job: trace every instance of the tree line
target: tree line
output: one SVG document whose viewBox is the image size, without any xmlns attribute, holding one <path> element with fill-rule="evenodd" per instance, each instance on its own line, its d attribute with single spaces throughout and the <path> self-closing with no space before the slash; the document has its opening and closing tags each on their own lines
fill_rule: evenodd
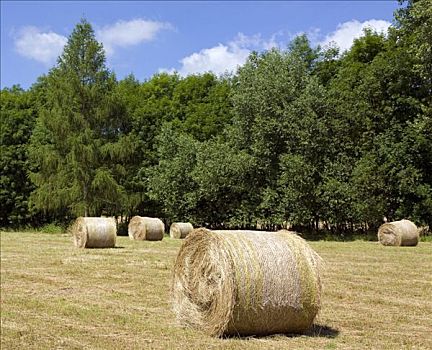
<svg viewBox="0 0 432 350">
<path fill-rule="evenodd" d="M 369 29 L 343 54 L 335 46 L 313 48 L 306 35 L 297 36 L 286 48 L 251 53 L 246 63 L 233 74 L 217 76 L 211 73 L 182 77 L 177 74 L 160 73 L 141 83 L 132 75 L 120 80 L 107 68 L 103 46 L 97 42 L 91 25 L 85 20 L 77 24 L 55 66 L 26 91 L 17 86 L 1 89 L 1 137 L 0 227 L 12 227 L 69 221 L 78 216 L 115 215 L 128 219 L 134 215 L 157 216 L 168 222 L 183 221 L 215 228 L 276 228 L 290 225 L 300 229 L 317 230 L 322 228 L 338 233 L 373 230 L 386 219 L 391 220 L 408 218 L 421 225 L 432 225 L 432 0 L 404 2 L 395 13 L 393 25 L 386 35 Z"/>
</svg>

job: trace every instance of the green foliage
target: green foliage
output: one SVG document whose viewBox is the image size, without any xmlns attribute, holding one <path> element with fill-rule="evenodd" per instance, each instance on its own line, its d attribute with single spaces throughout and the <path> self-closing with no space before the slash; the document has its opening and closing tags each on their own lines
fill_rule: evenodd
<svg viewBox="0 0 432 350">
<path fill-rule="evenodd" d="M 164 73 L 154 76 L 142 85 L 136 84 L 130 78 L 119 83 L 118 89 L 126 102 L 127 109 L 133 121 L 130 136 L 136 144 L 132 164 L 128 167 L 131 171 L 125 184 L 128 194 L 125 198 L 136 199 L 127 213 L 145 213 L 155 215 L 173 216 L 176 205 L 171 209 L 171 205 L 179 202 L 166 200 L 180 191 L 172 187 L 180 182 L 173 180 L 174 173 L 180 176 L 184 171 L 181 163 L 186 155 L 177 154 L 179 158 L 170 159 L 176 151 L 180 152 L 183 148 L 180 144 L 178 150 L 174 150 L 166 143 L 171 141 L 175 145 L 177 141 L 171 134 L 182 135 L 187 134 L 193 137 L 183 141 L 181 135 L 179 142 L 185 141 L 187 144 L 212 138 L 222 131 L 230 119 L 230 103 L 228 97 L 230 90 L 229 80 L 217 79 L 213 74 L 195 75 L 181 79 L 177 74 L 171 75 Z M 188 214 L 193 206 L 192 199 L 193 195 L 188 195 L 188 202 L 182 206 L 180 213 L 175 214 L 176 217 Z M 178 171 L 168 175 L 170 164 Z M 159 175 L 154 169 L 163 169 Z M 171 189 L 169 194 L 165 195 L 167 187 Z M 163 214 L 158 208 L 162 204 Z M 174 181 L 171 185 L 166 182 Z M 130 95 L 138 97 L 133 99 Z"/>
<path fill-rule="evenodd" d="M 236 112 L 233 133 L 237 146 L 246 151 L 254 157 L 256 166 L 254 177 L 250 179 L 250 186 L 257 190 L 261 198 L 255 198 L 256 204 L 255 217 L 261 222 L 280 225 L 287 221 L 309 225 L 314 222 L 318 214 L 316 189 L 318 185 L 329 148 L 326 144 L 328 133 L 328 107 L 326 103 L 326 91 L 311 74 L 315 61 L 319 57 L 308 47 L 308 43 L 303 36 L 291 45 L 287 51 L 273 50 L 260 55 L 253 54 L 249 60 L 239 71 L 236 88 L 233 92 L 234 107 Z"/>
<path fill-rule="evenodd" d="M 277 187 L 279 194 L 274 204 L 275 208 L 279 204 L 281 213 L 283 214 L 282 219 L 295 225 L 314 222 L 316 216 L 314 211 L 317 207 L 318 194 L 314 180 L 314 176 L 316 169 L 314 165 L 307 161 L 304 156 L 297 154 L 283 154 L 281 157 L 281 173 L 278 180 Z"/>
<path fill-rule="evenodd" d="M 192 135 L 196 139 L 200 141 L 206 140 L 220 133 L 231 118 L 231 104 L 229 99 L 230 87 L 230 81 L 226 79 L 217 79 L 212 73 L 206 73 L 202 75 L 192 75 L 179 80 L 173 92 L 172 99 L 172 115 L 176 123 L 182 131 Z"/>
<path fill-rule="evenodd" d="M 339 52 L 339 48 L 335 46 L 330 45 L 330 46 L 324 48 L 320 53 L 317 61 L 313 70 L 313 74 L 317 77 L 322 85 L 327 86 L 332 79 L 336 76 L 340 67 L 340 61 L 338 58 Z"/>
<path fill-rule="evenodd" d="M 354 40 L 353 44 L 347 54 L 347 60 L 361 63 L 366 64 L 372 62 L 377 55 L 384 50 L 385 43 L 385 39 L 384 34 L 374 32 L 371 28 L 366 28 L 363 32 L 363 36 Z"/>
<path fill-rule="evenodd" d="M 197 142 L 189 135 L 177 131 L 169 124 L 165 124 L 157 138 L 158 144 L 158 155 L 159 161 L 157 165 L 149 169 L 145 169 L 145 176 L 148 181 L 150 198 L 162 204 L 164 216 L 176 220 L 191 220 L 191 212 L 195 205 L 196 199 L 194 193 L 196 185 L 191 176 L 190 172 L 196 164 L 196 156 Z"/>
<path fill-rule="evenodd" d="M 360 222 L 379 223 L 383 215 L 386 211 L 387 204 L 385 190 L 386 186 L 384 174 L 380 168 L 377 158 L 372 154 L 366 154 L 355 163 L 351 175 L 351 181 L 353 201 L 352 203 L 353 209 L 353 215 L 356 222 Z"/>
<path fill-rule="evenodd" d="M 76 27 L 70 37 L 57 66 L 52 69 L 46 79 L 45 95 L 46 103 L 41 107 L 29 150 L 30 157 L 36 168 L 30 175 L 36 187 L 31 197 L 32 202 L 36 208 L 48 211 L 68 210 L 75 215 L 97 215 L 104 211 L 111 212 L 117 207 L 123 194 L 123 189 L 116 180 L 125 173 L 121 160 L 125 152 L 117 143 L 125 131 L 122 118 L 123 111 L 114 94 L 115 78 L 105 67 L 105 56 L 101 45 L 96 41 L 90 24 L 83 20 Z"/>
<path fill-rule="evenodd" d="M 244 226 L 251 223 L 244 218 L 244 212 L 242 208 L 245 204 L 254 195 L 249 185 L 249 181 L 253 176 L 255 169 L 255 159 L 244 151 L 233 148 L 221 138 L 215 138 L 204 142 L 199 145 L 196 156 L 196 164 L 190 174 L 197 187 L 195 193 L 196 201 L 196 205 L 194 209 L 194 222 L 214 227 L 222 227 L 227 224 L 233 226 Z"/>
<path fill-rule="evenodd" d="M 0 227 L 11 226 L 19 226 L 28 222 L 31 218 L 31 214 L 28 207 L 28 199 L 33 187 L 27 175 L 30 166 L 27 157 L 27 153 L 28 141 L 32 133 L 36 116 L 36 110 L 34 101 L 28 92 L 24 92 L 21 88 L 15 86 L 10 89 L 4 89 L 0 92 L 1 96 L 1 118 L 0 141 L 0 169 L 2 169 L 0 180 L 0 200 L 1 204 L 0 217 Z"/>
<path fill-rule="evenodd" d="M 59 234 L 65 232 L 65 229 L 61 226 L 54 223 L 50 223 L 42 226 L 37 230 L 42 233 L 55 234 Z"/>
<path fill-rule="evenodd" d="M 381 35 L 366 30 L 364 37 L 356 41 L 353 47 L 343 58 L 339 74 L 331 81 L 330 92 L 340 124 L 338 142 L 342 143 L 340 148 L 355 164 L 351 172 L 351 183 L 352 213 L 355 222 L 366 222 L 370 227 L 378 226 L 384 216 L 389 219 L 410 218 L 419 223 L 427 223 L 431 214 L 429 207 L 430 199 L 430 163 L 431 149 L 425 144 L 430 144 L 431 126 L 426 101 L 429 97 L 419 75 L 414 69 L 416 58 L 404 44 L 406 34 L 403 29 L 393 29 L 387 40 Z"/>
</svg>

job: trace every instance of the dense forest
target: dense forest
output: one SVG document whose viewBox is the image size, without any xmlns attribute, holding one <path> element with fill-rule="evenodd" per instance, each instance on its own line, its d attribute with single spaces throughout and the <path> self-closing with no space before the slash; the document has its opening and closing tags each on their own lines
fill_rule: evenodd
<svg viewBox="0 0 432 350">
<path fill-rule="evenodd" d="M 252 53 L 245 64 L 231 75 L 218 76 L 209 73 L 184 77 L 163 72 L 141 83 L 132 75 L 120 80 L 107 68 L 103 46 L 97 42 L 91 25 L 85 20 L 77 24 L 55 66 L 26 91 L 17 86 L 1 89 L 0 227 L 40 226 L 51 222 L 66 224 L 76 217 L 108 215 L 127 219 L 135 215 L 161 217 L 167 222 L 184 221 L 215 228 L 276 228 L 289 225 L 299 230 L 328 230 L 335 233 L 364 232 L 378 227 L 384 220 L 410 219 L 419 225 L 432 225 L 432 0 L 401 2 L 387 34 L 366 30 L 347 52 L 339 52 L 337 47 L 312 47 L 306 35 L 297 36 L 286 48 Z"/>
</svg>

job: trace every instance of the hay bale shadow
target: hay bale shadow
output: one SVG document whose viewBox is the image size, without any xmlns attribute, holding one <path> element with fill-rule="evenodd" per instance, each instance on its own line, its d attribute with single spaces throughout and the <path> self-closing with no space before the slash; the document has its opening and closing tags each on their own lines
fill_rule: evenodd
<svg viewBox="0 0 432 350">
<path fill-rule="evenodd" d="M 339 330 L 333 328 L 328 326 L 316 324 L 313 324 L 311 328 L 306 332 L 303 335 L 314 337 L 336 338 L 339 334 Z"/>
<path fill-rule="evenodd" d="M 98 251 L 96 250 L 101 250 L 118 249 L 125 249 L 125 247 L 123 246 L 116 246 L 112 247 L 105 248 L 97 247 L 90 247 L 85 249 L 91 250 Z"/>
<path fill-rule="evenodd" d="M 221 338 L 226 339 L 240 339 L 244 340 L 251 339 L 259 339 L 279 337 L 287 337 L 292 338 L 305 336 L 310 337 L 336 338 L 340 332 L 336 329 L 325 325 L 313 324 L 312 327 L 303 333 L 291 333 L 275 334 L 263 336 L 256 335 L 256 336 L 225 335 Z"/>
</svg>

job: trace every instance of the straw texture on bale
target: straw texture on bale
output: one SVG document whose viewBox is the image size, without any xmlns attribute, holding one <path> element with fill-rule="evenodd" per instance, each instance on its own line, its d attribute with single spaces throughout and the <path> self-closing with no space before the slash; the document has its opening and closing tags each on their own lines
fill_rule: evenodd
<svg viewBox="0 0 432 350">
<path fill-rule="evenodd" d="M 417 246 L 419 239 L 419 233 L 417 228 L 415 224 L 408 220 L 401 220 L 383 224 L 379 227 L 378 232 L 378 239 L 381 244 L 388 246 Z"/>
<path fill-rule="evenodd" d="M 134 216 L 129 222 L 128 231 L 129 238 L 135 240 L 146 240 L 153 241 L 162 240 L 164 234 L 165 228 L 164 224 L 160 219 L 147 217 Z"/>
<path fill-rule="evenodd" d="M 81 248 L 110 248 L 115 247 L 116 239 L 116 223 L 113 218 L 91 217 L 78 217 L 71 228 L 75 246 Z"/>
<path fill-rule="evenodd" d="M 193 229 L 193 227 L 191 223 L 183 223 L 177 222 L 179 223 L 173 223 L 170 227 L 170 237 L 173 238 L 178 239 L 182 239 L 186 237 Z"/>
<path fill-rule="evenodd" d="M 320 275 L 321 259 L 302 238 L 291 232 L 284 230 L 277 232 L 239 231 L 212 231 L 201 228 L 192 231 L 186 238 L 178 254 L 174 268 L 172 287 L 173 308 L 180 323 L 214 336 L 229 335 L 265 335 L 279 333 L 299 333 L 309 328 L 320 308 L 321 288 Z"/>
</svg>

